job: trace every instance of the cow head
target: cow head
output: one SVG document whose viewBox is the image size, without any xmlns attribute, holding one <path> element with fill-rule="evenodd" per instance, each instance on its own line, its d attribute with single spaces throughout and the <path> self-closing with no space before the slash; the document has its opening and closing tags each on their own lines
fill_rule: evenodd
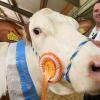
<svg viewBox="0 0 100 100">
<path fill-rule="evenodd" d="M 32 42 L 32 45 L 35 49 L 40 57 L 46 54 L 50 53 L 56 56 L 57 59 L 59 59 L 59 63 L 60 61 L 62 67 L 61 74 L 62 74 L 61 79 L 60 81 L 54 84 L 49 84 L 48 88 L 52 90 L 54 92 L 58 94 L 68 94 L 74 91 L 81 92 L 93 93 L 97 93 L 100 92 L 100 48 L 98 47 L 90 41 L 88 41 L 87 37 L 84 36 L 79 33 L 77 29 L 78 29 L 79 26 L 77 22 L 73 18 L 59 14 L 59 13 L 46 8 L 44 9 L 43 9 L 34 14 L 30 19 L 29 26 L 29 31 Z M 68 65 L 71 64 L 70 71 L 69 69 L 68 76 L 70 80 L 70 82 L 69 84 L 67 80 L 64 80 L 64 76 L 66 79 L 66 73 L 68 70 Z M 76 56 L 72 58 L 74 59 L 71 59 L 72 55 L 74 55 Z M 79 52 L 75 54 L 75 52 Z M 67 84 L 68 86 L 68 87 L 66 86 Z"/>
</svg>

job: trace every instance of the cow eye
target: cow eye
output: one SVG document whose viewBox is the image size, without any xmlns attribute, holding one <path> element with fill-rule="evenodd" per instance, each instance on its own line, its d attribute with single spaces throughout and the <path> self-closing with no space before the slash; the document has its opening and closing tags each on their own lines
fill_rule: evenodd
<svg viewBox="0 0 100 100">
<path fill-rule="evenodd" d="M 36 35 L 38 35 L 42 32 L 40 28 L 34 28 L 33 31 Z"/>
</svg>

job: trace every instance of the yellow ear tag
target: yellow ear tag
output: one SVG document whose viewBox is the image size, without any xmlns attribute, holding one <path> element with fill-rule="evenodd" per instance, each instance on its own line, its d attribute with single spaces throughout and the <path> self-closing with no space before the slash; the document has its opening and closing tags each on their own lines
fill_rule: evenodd
<svg viewBox="0 0 100 100">
<path fill-rule="evenodd" d="M 86 32 L 83 28 L 79 28 L 79 32 L 82 34 L 85 34 Z"/>
<path fill-rule="evenodd" d="M 41 100 L 46 100 L 46 90 L 48 82 L 53 83 L 58 82 L 56 81 L 60 80 L 62 73 L 62 65 L 59 59 L 55 54 L 51 53 L 46 53 L 41 57 L 40 62 L 40 66 L 42 69 L 44 77 L 43 78 L 42 94 L 42 96 Z"/>
<path fill-rule="evenodd" d="M 19 38 L 16 34 L 15 36 L 15 32 L 14 34 L 11 30 L 11 32 L 7 34 L 7 38 L 10 40 L 14 41 L 18 41 L 19 39 Z"/>
</svg>

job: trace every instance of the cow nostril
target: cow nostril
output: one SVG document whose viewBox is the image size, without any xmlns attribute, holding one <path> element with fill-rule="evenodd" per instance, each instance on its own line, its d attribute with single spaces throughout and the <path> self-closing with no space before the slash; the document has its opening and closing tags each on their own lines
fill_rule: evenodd
<svg viewBox="0 0 100 100">
<path fill-rule="evenodd" d="M 96 72 L 100 72 L 100 67 L 93 65 L 92 66 L 92 71 Z"/>
<path fill-rule="evenodd" d="M 100 83 L 100 55 L 99 57 L 97 56 L 96 56 L 90 61 L 89 66 L 89 77 L 95 81 L 96 83 Z"/>
<path fill-rule="evenodd" d="M 99 62 L 92 62 L 90 65 L 91 70 L 94 72 L 100 72 L 100 64 L 97 63 Z"/>
</svg>

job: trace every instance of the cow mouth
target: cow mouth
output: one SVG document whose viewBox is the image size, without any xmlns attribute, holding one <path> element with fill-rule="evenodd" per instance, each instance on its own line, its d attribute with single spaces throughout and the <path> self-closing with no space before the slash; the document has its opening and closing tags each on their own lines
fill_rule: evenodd
<svg viewBox="0 0 100 100">
<path fill-rule="evenodd" d="M 96 73 L 100 74 L 100 62 L 96 62 L 95 64 L 95 62 L 91 62 L 89 65 L 90 72 L 95 73 Z"/>
</svg>

